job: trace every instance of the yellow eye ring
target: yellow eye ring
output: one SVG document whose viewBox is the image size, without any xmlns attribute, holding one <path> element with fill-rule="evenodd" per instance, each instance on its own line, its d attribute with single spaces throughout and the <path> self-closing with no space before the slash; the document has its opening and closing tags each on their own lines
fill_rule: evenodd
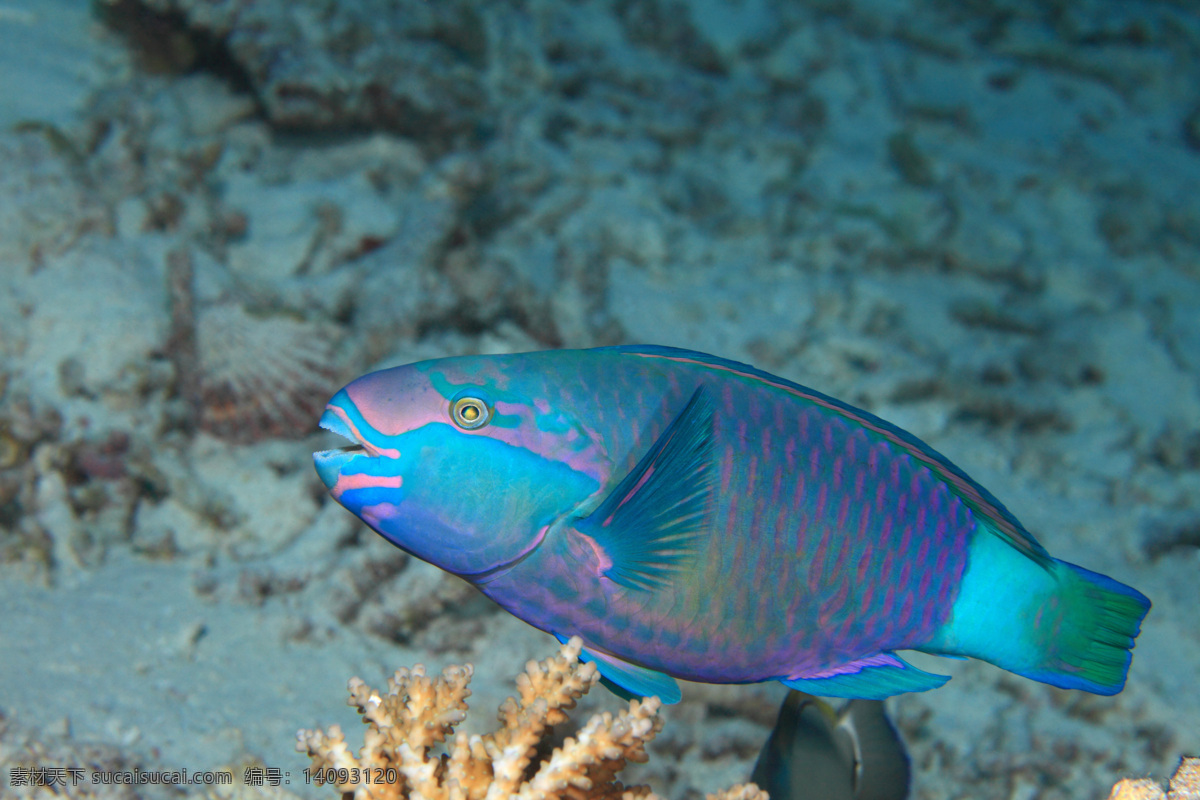
<svg viewBox="0 0 1200 800">
<path fill-rule="evenodd" d="M 457 426 L 466 430 L 474 430 L 485 426 L 490 419 L 491 413 L 489 408 L 485 402 L 475 397 L 467 396 L 456 399 L 452 402 L 450 411 L 452 420 Z"/>
</svg>

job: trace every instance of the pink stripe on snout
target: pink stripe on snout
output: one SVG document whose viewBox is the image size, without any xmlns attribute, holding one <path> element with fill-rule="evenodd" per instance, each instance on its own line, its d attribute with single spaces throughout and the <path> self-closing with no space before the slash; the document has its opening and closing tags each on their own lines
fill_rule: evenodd
<svg viewBox="0 0 1200 800">
<path fill-rule="evenodd" d="M 359 473 L 355 474 L 340 474 L 331 492 L 335 498 L 340 498 L 344 492 L 357 489 L 374 488 L 383 488 L 400 489 L 403 480 L 402 476 L 380 476 Z"/>
<path fill-rule="evenodd" d="M 331 403 L 326 405 L 326 410 L 332 412 L 348 426 L 358 443 L 372 456 L 382 456 L 392 458 L 399 458 L 400 451 L 393 448 L 379 448 L 368 441 L 348 415 L 345 410 Z"/>
</svg>

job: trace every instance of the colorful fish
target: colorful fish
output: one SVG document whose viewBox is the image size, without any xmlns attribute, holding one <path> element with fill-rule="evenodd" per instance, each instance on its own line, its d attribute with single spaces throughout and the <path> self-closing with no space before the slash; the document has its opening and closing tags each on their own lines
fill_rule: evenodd
<svg viewBox="0 0 1200 800">
<path fill-rule="evenodd" d="M 1113 695 L 1124 686 L 1134 639 L 1151 603 L 1129 586 L 1052 557 L 995 497 L 920 439 L 858 408 L 747 365 L 703 354 L 653 345 L 440 359 L 374 372 L 346 385 L 328 404 L 319 425 L 357 444 L 314 454 L 317 472 L 335 499 L 395 545 L 471 582 L 509 612 L 564 641 L 577 634 L 607 681 L 631 694 L 679 700 L 676 678 L 715 683 L 775 681 L 814 695 L 873 699 L 940 686 L 948 677 L 919 670 L 895 655 L 901 649 L 979 658 L 1021 675 L 1060 687 Z"/>
</svg>

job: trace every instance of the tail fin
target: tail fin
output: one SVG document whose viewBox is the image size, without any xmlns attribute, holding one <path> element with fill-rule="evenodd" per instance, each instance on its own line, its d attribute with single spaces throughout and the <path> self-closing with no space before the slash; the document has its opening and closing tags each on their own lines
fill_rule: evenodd
<svg viewBox="0 0 1200 800">
<path fill-rule="evenodd" d="M 1034 616 L 1030 639 L 1037 652 L 1032 663 L 1022 668 L 1008 667 L 1020 675 L 1063 688 L 1080 689 L 1103 695 L 1112 695 L 1122 691 L 1131 659 L 1131 650 L 1143 619 L 1152 603 L 1139 592 L 1108 577 L 1056 559 L 1051 569 L 1058 588 Z"/>
</svg>

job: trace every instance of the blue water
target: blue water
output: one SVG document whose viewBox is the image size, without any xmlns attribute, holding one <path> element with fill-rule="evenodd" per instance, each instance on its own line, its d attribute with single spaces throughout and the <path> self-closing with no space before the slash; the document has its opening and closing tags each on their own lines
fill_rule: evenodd
<svg viewBox="0 0 1200 800">
<path fill-rule="evenodd" d="M 73 752 L 99 742 L 110 762 L 201 771 L 250 755 L 298 775 L 306 762 L 292 751 L 294 729 L 341 722 L 355 748 L 360 734 L 340 692 L 352 673 L 378 685 L 398 666 L 476 663 L 475 730 L 483 730 L 525 659 L 549 655 L 556 645 L 456 583 L 393 550 L 326 499 L 308 453 L 337 444 L 314 431 L 322 406 L 339 384 L 374 367 L 454 354 L 652 342 L 740 359 L 868 409 L 925 439 L 992 490 L 1054 554 L 1134 585 L 1153 599 L 1125 692 L 1112 699 L 1052 690 L 975 663 L 954 666 L 946 688 L 889 703 L 915 763 L 914 797 L 1100 797 L 1120 776 L 1167 775 L 1180 755 L 1200 753 L 1198 534 L 1200 519 L 1200 15 L 1192 2 L 786 2 L 782 0 L 613 0 L 609 2 L 264 2 L 9 0 L 0 9 L 0 594 L 1 749 L 27 735 Z M 688 687 L 640 776 L 669 798 L 691 797 L 746 778 L 781 698 L 771 687 Z M 599 689 L 587 709 L 619 707 Z"/>
</svg>

